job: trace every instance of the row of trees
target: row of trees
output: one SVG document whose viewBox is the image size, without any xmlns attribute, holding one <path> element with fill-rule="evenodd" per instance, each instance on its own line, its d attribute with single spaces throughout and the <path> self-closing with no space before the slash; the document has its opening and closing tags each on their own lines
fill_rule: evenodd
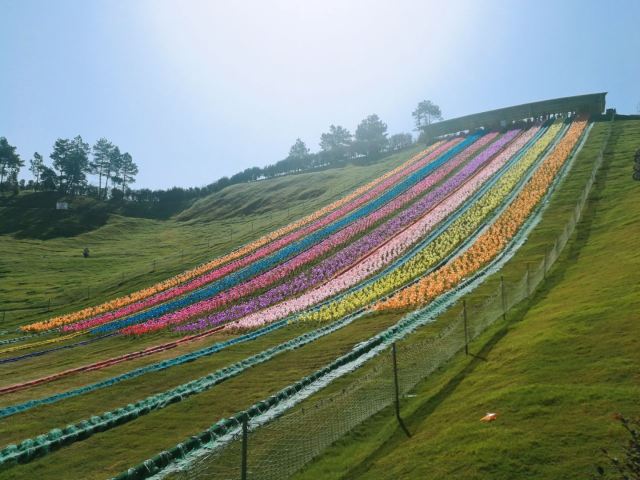
<svg viewBox="0 0 640 480">
<path fill-rule="evenodd" d="M 139 169 L 129 153 L 121 153 L 119 147 L 104 138 L 99 139 L 92 148 L 79 135 L 72 139 L 59 138 L 55 141 L 52 152 L 49 157 L 52 161 L 50 166 L 46 164 L 42 155 L 36 151 L 30 161 L 29 170 L 34 178 L 27 183 L 17 180 L 19 170 L 25 164 L 16 152 L 16 147 L 10 145 L 5 137 L 0 137 L 0 190 L 8 186 L 14 190 L 18 188 L 46 191 L 57 191 L 66 195 L 75 195 L 93 192 L 97 198 L 105 199 L 110 195 L 109 185 L 111 181 L 111 194 L 125 196 L 130 192 L 129 186 L 134 182 Z M 87 175 L 96 175 L 98 179 L 98 187 L 89 186 Z"/>
<path fill-rule="evenodd" d="M 412 134 L 404 133 L 396 134 L 388 137 L 387 126 L 375 113 L 367 117 L 358 125 L 354 134 L 344 127 L 339 125 L 330 125 L 329 131 L 322 134 L 320 138 L 320 151 L 315 154 L 311 153 L 304 142 L 298 138 L 290 150 L 287 158 L 273 166 L 283 165 L 274 172 L 270 171 L 270 167 L 265 167 L 265 176 L 269 176 L 273 173 L 278 174 L 277 170 L 285 170 L 294 171 L 323 166 L 334 166 L 343 164 L 351 160 L 357 160 L 364 163 L 376 161 L 384 154 L 400 150 L 413 144 Z"/>
<path fill-rule="evenodd" d="M 5 137 L 0 137 L 0 188 L 1 190 L 5 182 L 13 184 L 13 183 L 17 184 L 18 180 L 18 174 L 21 167 L 25 165 L 18 154 L 17 154 L 15 146 L 10 145 Z"/>
<path fill-rule="evenodd" d="M 91 147 L 79 136 L 72 139 L 57 139 L 49 158 L 53 161 L 50 166 L 45 164 L 43 156 L 36 152 L 30 162 L 29 169 L 34 179 L 27 182 L 17 180 L 19 170 L 24 164 L 14 148 L 3 136 L 0 140 L 0 188 L 9 184 L 14 191 L 19 187 L 25 189 L 56 191 L 66 195 L 90 194 L 100 199 L 115 198 L 125 198 L 135 202 L 153 204 L 180 204 L 218 191 L 230 185 L 314 169 L 341 166 L 348 162 L 371 163 L 386 154 L 398 151 L 414 144 L 411 133 L 401 133 L 389 136 L 387 125 L 375 113 L 360 121 L 353 134 L 345 127 L 331 124 L 328 131 L 321 134 L 318 152 L 313 153 L 299 137 L 292 146 L 286 158 L 266 167 L 251 167 L 230 177 L 223 177 L 203 187 L 182 188 L 176 187 L 167 190 L 131 189 L 130 185 L 134 183 L 138 168 L 129 153 L 121 153 L 120 149 L 107 139 L 101 138 Z M 413 114 L 417 131 L 442 117 L 440 108 L 430 101 L 419 102 Z M 98 185 L 89 185 L 87 175 L 95 175 Z"/>
<path fill-rule="evenodd" d="M 372 114 L 361 121 L 353 135 L 346 127 L 338 125 L 330 125 L 328 132 L 321 134 L 319 146 L 320 150 L 316 153 L 312 153 L 306 143 L 298 137 L 295 142 L 290 148 L 288 156 L 282 160 L 264 167 L 254 167 L 248 168 L 230 177 L 223 177 L 217 181 L 205 187 L 187 190 L 207 194 L 220 190 L 228 185 L 268 178 L 320 168 L 327 168 L 341 166 L 351 161 L 362 163 L 369 163 L 378 160 L 381 156 L 407 148 L 413 144 L 413 136 L 409 133 L 401 133 L 388 136 L 386 123 L 382 122 L 378 115 Z"/>
<path fill-rule="evenodd" d="M 124 195 L 128 194 L 130 184 L 135 183 L 135 177 L 138 173 L 138 167 L 134 162 L 132 156 L 127 152 L 121 153 L 119 147 L 113 144 L 105 138 L 100 138 L 93 147 L 93 160 L 88 164 L 89 172 L 98 176 L 98 196 L 103 198 L 106 197 L 110 179 L 113 186 L 119 186 Z M 104 189 L 102 184 L 104 178 Z"/>
</svg>

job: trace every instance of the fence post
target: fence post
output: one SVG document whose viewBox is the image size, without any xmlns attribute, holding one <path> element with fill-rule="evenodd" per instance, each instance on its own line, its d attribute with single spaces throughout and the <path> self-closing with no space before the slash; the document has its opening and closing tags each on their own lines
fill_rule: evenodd
<svg viewBox="0 0 640 480">
<path fill-rule="evenodd" d="M 463 299 L 463 312 L 464 326 L 465 348 L 465 355 L 469 356 L 468 345 L 468 323 L 467 312 L 466 299 Z"/>
<path fill-rule="evenodd" d="M 398 382 L 397 359 L 396 347 L 396 343 L 394 341 L 392 344 L 392 358 L 394 381 L 395 405 L 395 414 L 398 422 L 407 437 L 411 437 L 411 435 L 404 424 L 400 415 L 399 383 Z"/>
<path fill-rule="evenodd" d="M 241 480 L 247 480 L 247 465 L 248 443 L 248 415 L 243 416 L 242 429 L 242 444 L 241 467 Z"/>
<path fill-rule="evenodd" d="M 503 275 L 500 276 L 501 288 L 501 299 L 503 315 L 503 320 L 506 320 L 506 299 L 505 294 L 504 279 Z"/>
<path fill-rule="evenodd" d="M 530 264 L 528 261 L 526 264 L 526 283 L 527 293 L 527 297 L 529 297 L 531 293 L 530 271 Z"/>
</svg>

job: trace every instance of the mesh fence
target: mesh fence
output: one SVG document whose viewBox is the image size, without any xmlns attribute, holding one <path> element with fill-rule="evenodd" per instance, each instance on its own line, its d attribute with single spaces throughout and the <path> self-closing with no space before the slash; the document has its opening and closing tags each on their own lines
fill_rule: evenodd
<svg viewBox="0 0 640 480">
<path fill-rule="evenodd" d="M 409 393 L 423 380 L 453 357 L 457 353 L 465 350 L 465 345 L 477 337 L 498 319 L 504 317 L 510 309 L 533 293 L 537 286 L 544 281 L 546 274 L 557 259 L 574 231 L 603 160 L 603 153 L 611 131 L 611 127 L 577 203 L 563 229 L 539 263 L 527 263 L 525 273 L 515 281 L 501 280 L 495 289 L 481 298 L 464 301 L 459 313 L 427 339 L 416 340 L 410 337 L 398 343 L 395 357 L 390 349 L 375 357 L 348 378 L 344 378 L 330 393 L 324 392 L 321 399 L 309 398 L 294 408 L 263 425 L 254 424 L 248 420 L 246 435 L 239 432 L 227 443 L 190 461 L 188 468 L 174 474 L 171 478 L 188 479 L 233 479 L 266 480 L 288 478 L 318 456 L 328 447 L 363 422 Z"/>
</svg>

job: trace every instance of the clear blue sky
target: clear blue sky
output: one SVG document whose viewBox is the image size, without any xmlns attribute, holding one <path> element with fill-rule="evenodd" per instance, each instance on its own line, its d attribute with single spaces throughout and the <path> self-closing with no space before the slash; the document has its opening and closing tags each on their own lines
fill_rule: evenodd
<svg viewBox="0 0 640 480">
<path fill-rule="evenodd" d="M 461 2 L 388 0 L 256 1 L 76 0 L 0 0 L 0 136 L 6 136 L 26 161 L 36 150 L 48 157 L 55 138 L 79 135 L 92 144 L 103 135 L 130 153 L 141 168 L 136 187 L 200 186 L 250 166 L 263 166 L 284 158 L 297 136 L 316 151 L 320 135 L 331 123 L 344 125 L 352 131 L 363 117 L 376 112 L 394 133 L 413 129 L 411 112 L 419 100 L 430 99 L 440 105 L 446 118 L 542 99 L 608 90 L 607 103 L 622 113 L 634 113 L 640 102 L 640 1 L 514 0 Z"/>
</svg>

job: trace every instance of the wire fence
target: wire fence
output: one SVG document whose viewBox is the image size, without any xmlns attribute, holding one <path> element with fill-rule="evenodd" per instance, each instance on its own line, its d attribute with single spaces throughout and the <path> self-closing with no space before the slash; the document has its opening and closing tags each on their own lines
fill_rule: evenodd
<svg viewBox="0 0 640 480">
<path fill-rule="evenodd" d="M 221 446 L 211 448 L 209 452 L 190 462 L 189 467 L 170 477 L 179 479 L 264 480 L 288 478 L 320 455 L 331 445 L 363 422 L 382 410 L 395 404 L 395 411 L 400 427 L 404 428 L 400 414 L 400 403 L 419 383 L 461 351 L 468 354 L 468 345 L 498 319 L 505 318 L 509 310 L 530 296 L 543 281 L 575 230 L 603 159 L 604 151 L 611 133 L 611 123 L 588 179 L 568 220 L 553 244 L 537 264 L 526 263 L 526 272 L 516 281 L 506 281 L 502 276 L 495 290 L 478 301 L 463 301 L 459 313 L 429 339 L 416 341 L 411 338 L 393 345 L 388 351 L 373 358 L 357 371 L 344 387 L 332 393 L 326 393 L 319 399 L 312 397 L 268 423 L 260 425 L 246 419 L 242 429 Z"/>
</svg>

